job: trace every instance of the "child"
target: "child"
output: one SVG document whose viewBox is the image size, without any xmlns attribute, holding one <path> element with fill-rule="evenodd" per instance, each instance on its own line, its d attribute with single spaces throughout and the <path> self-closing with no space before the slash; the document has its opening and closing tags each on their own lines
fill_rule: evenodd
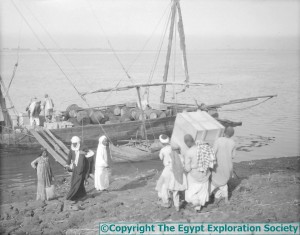
<svg viewBox="0 0 300 235">
<path fill-rule="evenodd" d="M 180 147 L 175 144 L 170 145 L 169 142 L 170 142 L 169 137 L 165 135 L 161 135 L 159 139 L 164 146 L 161 150 L 159 156 L 162 161 L 164 165 L 164 169 L 157 183 L 156 188 L 158 192 L 158 196 L 162 201 L 161 206 L 168 208 L 171 206 L 170 195 L 172 192 L 173 196 L 173 201 L 176 211 L 180 211 L 180 204 L 179 191 L 183 191 L 187 189 L 187 184 L 186 177 L 184 173 L 183 160 L 180 154 L 179 155 Z"/>
<path fill-rule="evenodd" d="M 215 192 L 215 198 L 219 198 L 224 197 L 227 204 L 228 202 L 228 188 L 227 184 L 232 175 L 233 168 L 232 159 L 235 155 L 235 142 L 231 138 L 234 134 L 234 128 L 229 126 L 225 130 L 224 137 L 221 137 L 216 140 L 214 146 L 214 150 L 216 157 L 217 162 L 216 166 L 212 172 L 211 184 L 211 188 L 210 193 Z"/>
</svg>

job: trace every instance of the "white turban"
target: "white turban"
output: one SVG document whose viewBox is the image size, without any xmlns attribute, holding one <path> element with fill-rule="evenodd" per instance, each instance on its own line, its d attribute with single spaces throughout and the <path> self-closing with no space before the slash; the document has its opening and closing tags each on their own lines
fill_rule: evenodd
<svg viewBox="0 0 300 235">
<path fill-rule="evenodd" d="M 71 144 L 71 148 L 73 151 L 77 151 L 78 152 L 80 148 L 80 141 L 81 141 L 79 137 L 77 136 L 73 136 L 71 140 L 72 146 Z M 72 145 L 75 144 L 76 144 L 76 146 Z"/>
<path fill-rule="evenodd" d="M 167 135 L 163 134 L 159 136 L 159 139 L 162 144 L 168 144 L 170 141 L 169 137 Z"/>
<path fill-rule="evenodd" d="M 73 136 L 71 139 L 71 143 L 79 143 L 81 141 L 79 137 L 77 136 Z"/>
</svg>

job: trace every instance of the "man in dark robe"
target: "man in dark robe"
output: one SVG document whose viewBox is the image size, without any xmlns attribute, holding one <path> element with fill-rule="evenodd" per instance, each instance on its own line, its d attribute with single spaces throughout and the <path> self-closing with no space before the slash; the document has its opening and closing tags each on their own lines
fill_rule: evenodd
<svg viewBox="0 0 300 235">
<path fill-rule="evenodd" d="M 71 150 L 69 154 L 67 168 L 71 169 L 72 172 L 71 185 L 70 189 L 67 195 L 66 199 L 74 201 L 78 200 L 86 195 L 86 191 L 84 185 L 86 178 L 88 168 L 87 165 L 86 152 L 82 151 L 80 145 L 80 138 L 76 136 L 74 136 L 71 140 L 72 145 L 71 146 Z"/>
</svg>

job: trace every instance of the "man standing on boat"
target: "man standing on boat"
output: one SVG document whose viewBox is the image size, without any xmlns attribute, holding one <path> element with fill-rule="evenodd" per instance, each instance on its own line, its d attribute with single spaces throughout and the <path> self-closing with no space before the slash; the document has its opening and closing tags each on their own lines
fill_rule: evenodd
<svg viewBox="0 0 300 235">
<path fill-rule="evenodd" d="M 30 125 L 33 126 L 39 126 L 40 124 L 39 113 L 40 115 L 41 109 L 41 101 L 38 101 L 38 100 L 35 96 L 31 101 L 29 105 L 27 106 L 26 111 L 28 111 L 30 118 Z"/>
<path fill-rule="evenodd" d="M 45 94 L 45 98 L 42 106 L 44 110 L 44 111 L 46 122 L 51 122 L 52 117 L 53 113 L 54 104 L 52 100 L 48 95 L 49 94 Z"/>
</svg>

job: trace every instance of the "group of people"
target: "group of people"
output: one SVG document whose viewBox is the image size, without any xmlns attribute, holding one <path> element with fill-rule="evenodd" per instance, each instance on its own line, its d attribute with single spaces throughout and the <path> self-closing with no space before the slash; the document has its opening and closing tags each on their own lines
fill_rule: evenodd
<svg viewBox="0 0 300 235">
<path fill-rule="evenodd" d="M 97 191 L 104 191 L 108 189 L 109 185 L 109 181 L 111 161 L 111 155 L 109 147 L 109 143 L 106 136 L 100 136 L 97 151 L 95 158 L 91 158 L 94 156 L 94 152 L 86 148 L 82 145 L 79 137 L 75 136 L 71 140 L 71 150 L 69 156 L 67 165 L 65 167 L 71 171 L 72 171 L 71 184 L 70 189 L 66 197 L 67 201 L 68 200 L 76 201 L 82 198 L 86 195 L 85 186 L 85 182 L 87 183 L 89 176 L 93 171 L 92 166 L 94 166 L 94 186 Z"/>
<path fill-rule="evenodd" d="M 90 175 L 93 171 L 93 165 L 94 167 L 94 185 L 96 190 L 101 191 L 107 190 L 109 186 L 109 181 L 111 160 L 111 156 L 109 148 L 109 143 L 106 136 L 102 136 L 99 138 L 99 142 L 95 158 L 93 158 L 94 152 L 84 147 L 79 137 L 73 136 L 71 140 L 71 148 L 68 157 L 68 161 L 65 167 L 68 171 L 72 172 L 70 187 L 70 189 L 66 197 L 67 200 L 76 201 L 85 197 L 86 195 L 85 185 Z M 49 196 L 47 193 L 52 191 L 48 190 L 53 184 L 54 178 L 50 164 L 47 151 L 46 149 L 42 149 L 41 156 L 34 160 L 31 164 L 32 167 L 37 170 L 37 200 L 48 200 Z"/>
<path fill-rule="evenodd" d="M 180 146 L 175 143 L 171 143 L 169 137 L 163 134 L 159 138 L 163 146 L 158 155 L 163 162 L 164 168 L 156 184 L 160 206 L 168 208 L 172 206 L 172 201 L 178 212 L 184 201 L 193 205 L 194 209 L 199 212 L 208 201 L 213 193 L 215 198 L 224 198 L 228 203 L 228 182 L 232 175 L 233 169 L 232 159 L 235 155 L 235 143 L 231 138 L 234 134 L 234 129 L 231 127 L 227 127 L 223 137 L 219 137 L 212 146 L 202 141 L 195 141 L 193 137 L 188 134 L 182 138 L 188 149 L 182 156 Z M 75 136 L 71 140 L 71 146 L 67 163 L 65 168 L 72 172 L 70 189 L 66 197 L 67 200 L 76 201 L 81 199 L 86 196 L 85 185 L 94 167 L 94 186 L 96 190 L 101 191 L 107 190 L 109 186 L 111 160 L 111 155 L 108 140 L 106 136 L 100 136 L 96 156 L 93 151 L 84 147 L 79 137 Z M 37 200 L 48 200 L 47 188 L 51 187 L 54 179 L 47 152 L 44 148 L 41 155 L 30 164 L 37 170 L 38 185 L 37 190 Z"/>
<path fill-rule="evenodd" d="M 184 142 L 188 148 L 183 157 L 180 152 L 180 146 L 175 143 L 170 143 L 169 137 L 165 135 L 160 135 L 160 141 L 164 146 L 161 150 L 159 156 L 163 162 L 164 168 L 160 177 L 157 182 L 156 189 L 158 193 L 159 203 L 162 207 L 171 207 L 173 202 L 176 210 L 179 211 L 183 201 L 191 204 L 198 213 L 208 201 L 213 193 L 216 199 L 224 198 L 228 203 L 228 182 L 232 175 L 233 169 L 232 159 L 235 155 L 235 143 L 231 138 L 234 134 L 234 129 L 228 126 L 225 130 L 224 136 L 219 138 L 215 142 L 213 147 L 202 141 L 195 141 L 193 137 L 188 134 L 184 136 Z"/>
<path fill-rule="evenodd" d="M 42 101 L 37 99 L 36 97 L 32 98 L 28 105 L 27 104 L 26 110 L 30 119 L 30 125 L 33 126 L 39 126 L 40 124 L 40 114 L 43 109 L 44 111 L 45 121 L 47 122 L 51 122 L 53 114 L 53 110 L 54 106 L 53 100 L 50 98 L 48 94 L 45 94 L 43 102 Z"/>
</svg>

